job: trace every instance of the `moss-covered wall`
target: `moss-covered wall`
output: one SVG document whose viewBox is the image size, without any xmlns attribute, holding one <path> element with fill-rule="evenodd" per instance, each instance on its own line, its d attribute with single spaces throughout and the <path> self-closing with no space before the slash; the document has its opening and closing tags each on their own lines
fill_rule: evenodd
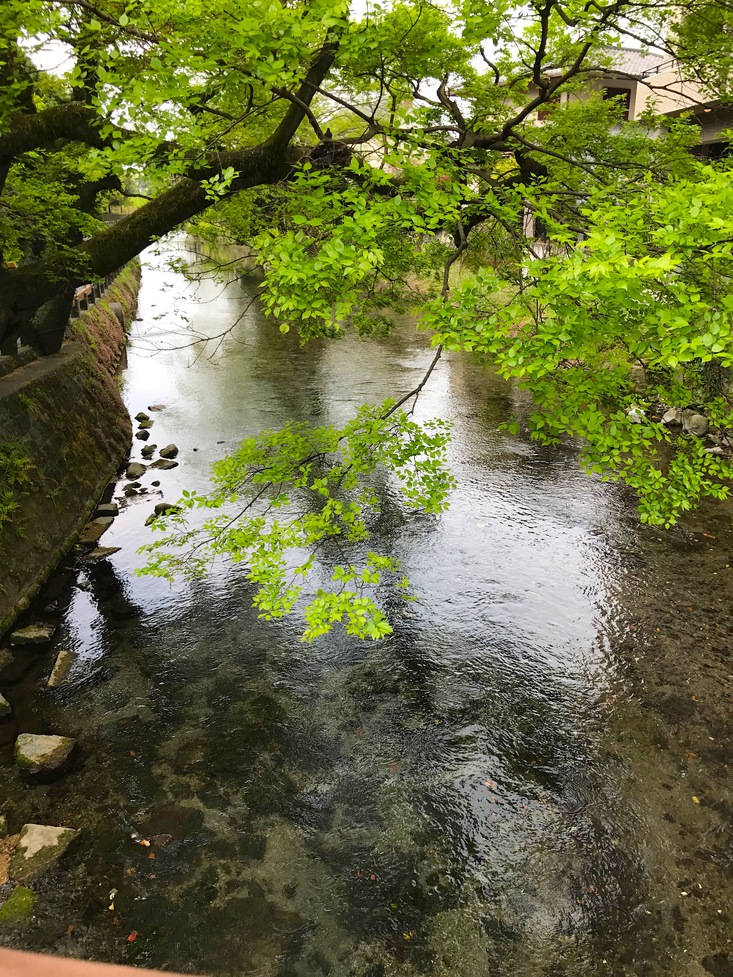
<svg viewBox="0 0 733 977">
<path fill-rule="evenodd" d="M 140 277 L 139 262 L 128 264 L 101 300 L 69 325 L 69 338 L 59 353 L 33 361 L 0 379 L 0 634 L 7 629 L 72 543 L 131 444 L 131 422 L 119 393 L 113 372 L 125 343 L 125 330 L 134 316 Z M 117 302 L 123 309 L 125 329 L 110 305 Z"/>
</svg>

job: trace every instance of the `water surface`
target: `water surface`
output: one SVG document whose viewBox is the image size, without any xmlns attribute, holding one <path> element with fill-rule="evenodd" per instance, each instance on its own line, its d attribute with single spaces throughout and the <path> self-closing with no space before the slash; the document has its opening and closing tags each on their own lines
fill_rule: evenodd
<svg viewBox="0 0 733 977">
<path fill-rule="evenodd" d="M 5 945 L 217 976 L 496 977 L 731 974 L 729 725 L 730 513 L 723 507 L 706 509 L 684 529 L 667 534 L 639 528 L 631 498 L 580 473 L 572 445 L 549 451 L 497 428 L 524 404 L 515 390 L 463 355 L 446 357 L 420 399 L 416 415 L 448 417 L 455 425 L 449 460 L 458 483 L 449 510 L 439 518 L 407 514 L 387 479 L 377 545 L 400 560 L 419 599 L 408 605 L 384 591 L 395 634 L 374 646 L 334 633 L 312 646 L 301 643 L 302 620 L 263 623 L 251 608 L 252 590 L 239 570 L 219 564 L 206 581 L 173 586 L 134 575 L 153 502 L 207 486 L 210 463 L 244 437 L 294 418 L 340 424 L 356 404 L 400 395 L 415 386 L 432 355 L 426 338 L 402 322 L 388 339 L 299 344 L 260 315 L 254 280 L 192 284 L 149 254 L 123 384 L 131 415 L 159 403 L 149 443 L 179 445 L 179 468 L 142 477 L 147 494 L 127 499 L 117 490 L 123 511 L 102 542 L 122 549 L 109 560 L 85 570 L 71 563 L 51 581 L 37 606 L 57 598 L 64 612 L 56 644 L 80 653 L 69 684 L 54 693 L 43 688 L 50 661 L 38 656 L 20 671 L 11 690 L 20 729 L 72 734 L 80 743 L 80 765 L 58 782 L 34 787 L 19 782 L 6 747 L 4 807 L 13 829 L 30 820 L 83 828 L 79 845 L 58 872 L 44 881 L 35 919 L 0 934 Z M 204 349 L 191 343 L 201 334 L 221 337 Z"/>
</svg>

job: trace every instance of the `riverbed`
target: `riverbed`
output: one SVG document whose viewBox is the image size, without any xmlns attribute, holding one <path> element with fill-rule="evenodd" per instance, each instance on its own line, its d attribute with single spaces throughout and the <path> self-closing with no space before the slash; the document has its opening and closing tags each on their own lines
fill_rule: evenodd
<svg viewBox="0 0 733 977">
<path fill-rule="evenodd" d="M 436 518 L 406 512 L 386 481 L 377 545 L 400 560 L 418 599 L 410 604 L 382 593 L 395 633 L 374 645 L 335 632 L 312 645 L 301 643 L 303 620 L 259 621 L 242 570 L 218 563 L 204 582 L 168 584 L 134 574 L 154 503 L 207 487 L 211 463 L 251 434 L 295 420 L 342 424 L 356 405 L 399 396 L 414 387 L 430 361 L 429 339 L 401 320 L 388 338 L 313 342 L 303 347 L 260 313 L 256 277 L 191 282 L 165 265 L 165 254 L 186 247 L 180 237 L 145 258 L 139 309 L 121 382 L 130 412 L 147 411 L 154 422 L 149 443 L 178 445 L 178 468 L 143 475 L 144 495 L 124 496 L 125 478 L 113 490 L 122 511 L 101 542 L 121 550 L 93 567 L 67 560 L 36 601 L 35 614 L 55 600 L 60 627 L 55 642 L 79 655 L 65 687 L 44 688 L 52 657 L 27 654 L 11 685 L 18 730 L 73 735 L 80 745 L 79 763 L 65 778 L 43 785 L 22 784 L 12 768 L 11 743 L 3 748 L 3 808 L 13 828 L 28 820 L 81 828 L 80 840 L 56 872 L 41 882 L 34 918 L 0 932 L 2 945 L 219 977 L 480 977 L 733 976 L 730 740 L 733 528 L 730 505 L 708 505 L 672 532 L 641 527 L 629 493 L 582 474 L 574 445 L 548 450 L 498 428 L 525 405 L 517 391 L 466 355 L 446 356 L 420 398 L 415 416 L 447 418 L 454 426 L 449 458 L 457 483 L 448 511 Z"/>
</svg>

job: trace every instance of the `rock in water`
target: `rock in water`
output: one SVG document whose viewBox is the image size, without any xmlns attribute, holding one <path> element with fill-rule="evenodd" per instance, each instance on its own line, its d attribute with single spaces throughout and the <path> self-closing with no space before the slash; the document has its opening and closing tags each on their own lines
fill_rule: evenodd
<svg viewBox="0 0 733 977">
<path fill-rule="evenodd" d="M 15 760 L 17 765 L 32 774 L 55 772 L 63 767 L 69 759 L 76 744 L 74 739 L 62 736 L 24 733 L 18 736 L 15 746 Z"/>
<path fill-rule="evenodd" d="M 178 466 L 178 462 L 176 461 L 164 458 L 160 458 L 152 463 L 150 467 L 151 469 L 168 470 L 174 468 Z"/>
<path fill-rule="evenodd" d="M 142 448 L 141 453 L 142 457 L 146 459 L 150 459 L 153 455 L 157 447 L 157 444 L 149 444 L 151 445 L 146 445 Z"/>
<path fill-rule="evenodd" d="M 176 457 L 179 451 L 178 447 L 172 443 L 159 450 L 161 451 L 159 453 L 162 458 L 171 459 Z"/>
<path fill-rule="evenodd" d="M 0 719 L 7 718 L 12 712 L 12 708 L 10 704 L 4 696 L 0 693 Z"/>
<path fill-rule="evenodd" d="M 150 420 L 149 415 L 142 411 L 135 415 L 135 419 L 139 422 Z"/>
<path fill-rule="evenodd" d="M 133 462 L 128 465 L 126 472 L 126 477 L 133 480 L 142 476 L 147 470 L 145 466 L 137 462 Z"/>
<path fill-rule="evenodd" d="M 94 563 L 111 555 L 121 550 L 121 547 L 99 547 L 87 552 L 82 558 L 82 562 L 87 563 Z"/>
<path fill-rule="evenodd" d="M 28 882 L 40 876 L 55 864 L 64 853 L 79 832 L 70 828 L 32 824 L 26 824 L 21 829 L 19 841 L 10 861 L 9 872 L 11 880 L 18 882 Z"/>
<path fill-rule="evenodd" d="M 113 503 L 106 503 L 97 505 L 94 515 L 97 517 L 116 517 L 119 513 L 119 508 L 117 504 Z"/>
<path fill-rule="evenodd" d="M 31 625 L 11 633 L 11 643 L 17 645 L 40 645 L 48 643 L 51 639 L 56 629 L 54 626 L 38 625 Z"/>
<path fill-rule="evenodd" d="M 156 516 L 172 513 L 177 513 L 181 511 L 179 506 L 164 501 L 156 504 L 154 510 Z"/>
<path fill-rule="evenodd" d="M 155 411 L 161 411 L 165 409 L 165 405 L 161 404 L 153 404 L 155 405 L 150 405 L 148 406 L 148 410 Z"/>
<path fill-rule="evenodd" d="M 0 908 L 0 923 L 16 923 L 20 921 L 31 917 L 35 906 L 36 896 L 30 889 L 24 886 L 17 886 Z"/>
<path fill-rule="evenodd" d="M 81 546 L 93 546 L 114 521 L 111 516 L 97 518 L 88 523 L 79 537 L 78 542 Z"/>
<path fill-rule="evenodd" d="M 68 650 L 61 650 L 58 654 L 57 658 L 47 684 L 49 688 L 57 688 L 64 682 L 74 662 L 76 655 L 72 652 Z"/>
<path fill-rule="evenodd" d="M 699 438 L 703 437 L 707 434 L 709 427 L 709 422 L 706 416 L 693 410 L 685 410 L 683 413 L 683 428 L 684 432 Z"/>
<path fill-rule="evenodd" d="M 135 435 L 136 439 L 145 441 L 149 439 L 150 435 L 149 431 L 145 429 L 140 429 Z"/>
<path fill-rule="evenodd" d="M 139 422 L 139 427 L 142 429 L 150 429 L 153 425 L 154 421 L 148 418 Z"/>
</svg>

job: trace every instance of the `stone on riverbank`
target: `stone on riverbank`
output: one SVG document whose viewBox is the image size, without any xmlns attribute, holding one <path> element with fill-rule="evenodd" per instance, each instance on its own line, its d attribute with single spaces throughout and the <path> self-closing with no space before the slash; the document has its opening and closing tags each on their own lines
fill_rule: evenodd
<svg viewBox="0 0 733 977">
<path fill-rule="evenodd" d="M 70 828 L 32 824 L 27 824 L 22 827 L 17 846 L 10 860 L 9 873 L 11 881 L 28 882 L 43 874 L 59 860 L 79 832 Z"/>
<path fill-rule="evenodd" d="M 15 761 L 20 768 L 32 774 L 56 772 L 61 769 L 68 761 L 76 744 L 75 740 L 69 737 L 52 735 L 33 734 L 25 733 L 18 736 L 15 746 Z"/>
<path fill-rule="evenodd" d="M 703 437 L 707 434 L 709 427 L 709 422 L 706 416 L 696 411 L 686 409 L 683 413 L 683 431 L 694 436 L 699 438 Z"/>
<path fill-rule="evenodd" d="M 178 466 L 178 462 L 168 459 L 164 458 L 160 458 L 152 463 L 150 468 L 154 469 L 163 470 L 168 470 L 174 468 Z"/>
<path fill-rule="evenodd" d="M 11 715 L 12 711 L 12 707 L 6 698 L 0 693 L 0 719 L 4 719 Z"/>
<path fill-rule="evenodd" d="M 18 886 L 12 892 L 6 901 L 0 908 L 0 924 L 7 923 L 16 923 L 32 916 L 36 901 L 36 895 L 28 888 L 24 886 Z"/>
<path fill-rule="evenodd" d="M 93 546 L 114 521 L 113 516 L 106 516 L 93 519 L 87 524 L 78 539 L 78 544 L 82 546 Z"/>
<path fill-rule="evenodd" d="M 672 407 L 663 414 L 662 421 L 665 425 L 672 427 L 678 427 L 682 426 L 683 420 L 683 412 L 680 408 Z"/>
<path fill-rule="evenodd" d="M 170 459 L 174 458 L 178 455 L 179 451 L 178 447 L 172 443 L 162 448 L 161 448 L 159 453 L 162 458 Z"/>
<path fill-rule="evenodd" d="M 138 478 L 145 474 L 147 467 L 137 462 L 132 462 L 127 466 L 126 473 L 126 477 L 133 480 Z"/>
<path fill-rule="evenodd" d="M 45 625 L 31 625 L 15 631 L 11 635 L 11 643 L 15 645 L 40 645 L 47 644 L 51 639 L 56 630 L 55 626 Z"/>
<path fill-rule="evenodd" d="M 47 684 L 49 688 L 56 688 L 63 684 L 74 662 L 76 657 L 75 653 L 68 650 L 61 650 L 58 654 L 57 658 Z"/>
</svg>

